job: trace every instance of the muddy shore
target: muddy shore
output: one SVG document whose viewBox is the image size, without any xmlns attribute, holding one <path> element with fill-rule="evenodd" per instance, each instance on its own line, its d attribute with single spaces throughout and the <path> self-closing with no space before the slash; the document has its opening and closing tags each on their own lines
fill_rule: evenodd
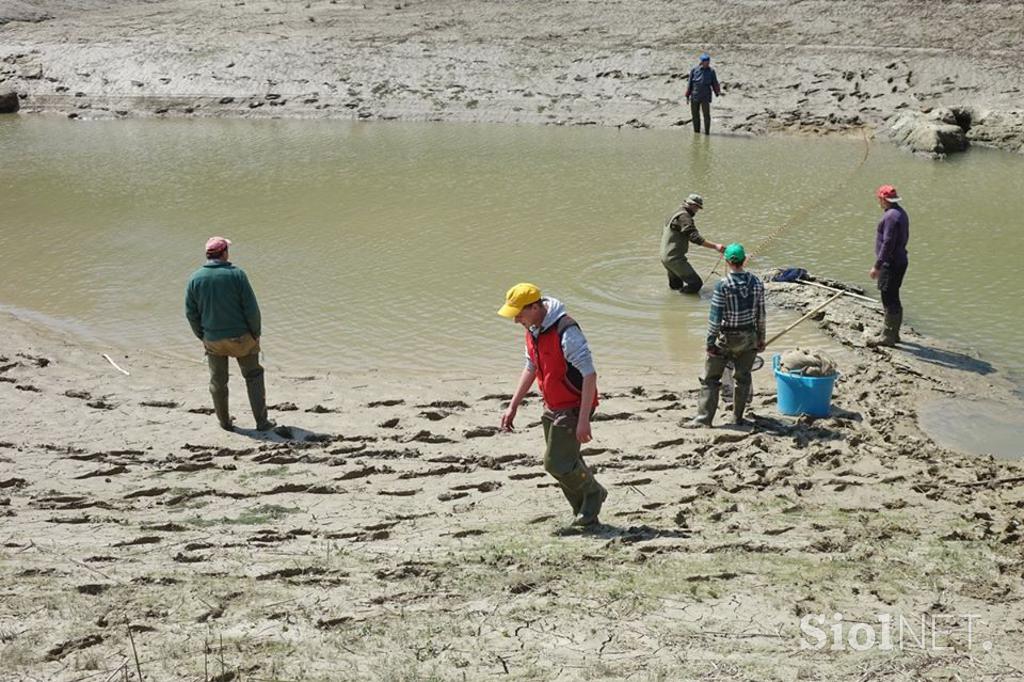
<svg viewBox="0 0 1024 682">
<path fill-rule="evenodd" d="M 272 416 L 292 428 L 292 438 L 222 432 L 209 412 L 203 364 L 168 360 L 146 351 L 97 347 L 5 315 L 0 350 L 0 514 L 4 519 L 0 557 L 0 680 L 134 680 L 139 668 L 147 680 L 526 679 L 1017 679 L 1024 675 L 1024 655 L 1018 645 L 1024 625 L 1024 466 L 939 448 L 916 424 L 921 403 L 950 395 L 1011 401 L 1011 388 L 998 372 L 940 342 L 908 332 L 901 350 L 863 348 L 861 330 L 878 326 L 878 313 L 850 299 L 826 307 L 817 322 L 834 341 L 828 349 L 842 369 L 829 419 L 780 416 L 769 372 L 755 373 L 754 428 L 680 429 L 677 422 L 695 412 L 697 379 L 691 371 L 654 376 L 602 375 L 602 403 L 587 457 L 611 492 L 598 530 L 567 533 L 568 509 L 542 468 L 538 400 L 520 410 L 518 432 L 498 435 L 495 428 L 518 371 L 474 381 L 430 381 L 417 385 L 386 376 L 336 377 L 268 371 Z M 830 650 L 801 629 L 801 619 L 840 613 L 847 629 L 887 617 L 907 625 L 901 647 Z M 773 284 L 770 303 L 803 311 L 826 299 L 827 291 Z M 243 427 L 248 421 L 237 374 L 232 376 L 233 409 Z M 938 640 L 918 646 L 923 619 Z M 119 373 L 101 354 L 131 373 Z"/>
<path fill-rule="evenodd" d="M 246 1 L 212 3 L 202 0 L 101 1 L 4 0 L 0 2 L 0 88 L 19 92 L 23 112 L 53 112 L 80 118 L 140 116 L 322 117 L 347 119 L 487 122 L 634 127 L 687 127 L 690 115 L 682 100 L 688 73 L 700 51 L 709 51 L 727 93 L 714 104 L 715 131 L 737 134 L 884 135 L 900 113 L 954 108 L 970 142 L 1016 152 L 1024 151 L 1024 6 L 1014 2 L 837 2 L 814 0 L 787 3 L 764 1 L 733 3 L 599 1 L 582 3 L 376 0 Z"/>
</svg>

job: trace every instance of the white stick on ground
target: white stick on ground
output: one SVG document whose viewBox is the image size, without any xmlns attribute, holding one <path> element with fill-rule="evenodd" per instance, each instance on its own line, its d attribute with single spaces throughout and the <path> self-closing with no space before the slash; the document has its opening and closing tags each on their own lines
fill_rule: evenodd
<svg viewBox="0 0 1024 682">
<path fill-rule="evenodd" d="M 119 366 L 113 360 L 109 355 L 105 353 L 101 355 L 116 369 L 120 372 L 127 376 L 130 376 L 130 373 Z"/>
<path fill-rule="evenodd" d="M 839 289 L 815 282 L 802 279 L 797 279 L 797 282 L 829 290 L 835 292 L 841 291 L 847 295 L 876 305 L 881 305 L 880 301 L 849 291 Z"/>
</svg>

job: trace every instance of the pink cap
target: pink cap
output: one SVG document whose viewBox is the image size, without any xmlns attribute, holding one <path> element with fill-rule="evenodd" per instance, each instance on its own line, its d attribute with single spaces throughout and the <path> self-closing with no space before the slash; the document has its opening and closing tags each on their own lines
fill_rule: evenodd
<svg viewBox="0 0 1024 682">
<path fill-rule="evenodd" d="M 226 250 L 232 242 L 224 237 L 215 236 L 208 239 L 206 243 L 205 248 L 207 254 L 219 254 Z"/>
<path fill-rule="evenodd" d="M 881 185 L 876 192 L 877 197 L 892 203 L 899 202 L 900 198 L 896 189 L 891 185 Z"/>
</svg>

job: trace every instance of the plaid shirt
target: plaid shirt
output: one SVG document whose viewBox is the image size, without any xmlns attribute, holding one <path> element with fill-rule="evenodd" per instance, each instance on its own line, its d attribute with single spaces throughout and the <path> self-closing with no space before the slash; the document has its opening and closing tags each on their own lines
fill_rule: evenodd
<svg viewBox="0 0 1024 682">
<path fill-rule="evenodd" d="M 759 345 L 765 341 L 766 325 L 764 287 L 759 278 L 749 272 L 730 272 L 727 276 L 716 283 L 710 307 L 707 347 L 714 346 L 719 332 L 748 328 L 756 330 Z"/>
</svg>

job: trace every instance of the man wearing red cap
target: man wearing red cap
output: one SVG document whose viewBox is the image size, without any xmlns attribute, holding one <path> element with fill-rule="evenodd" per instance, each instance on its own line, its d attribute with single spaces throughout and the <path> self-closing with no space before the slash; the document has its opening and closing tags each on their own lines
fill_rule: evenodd
<svg viewBox="0 0 1024 682">
<path fill-rule="evenodd" d="M 875 193 L 884 215 L 876 227 L 875 253 L 876 260 L 868 275 L 877 282 L 884 310 L 884 326 L 880 335 L 868 339 L 867 346 L 894 346 L 900 342 L 899 330 L 902 322 L 903 310 L 900 298 L 900 290 L 908 265 L 907 245 L 909 238 L 909 216 L 900 204 L 901 199 L 893 185 L 882 185 Z"/>
<path fill-rule="evenodd" d="M 228 374 L 228 357 L 235 357 L 245 380 L 250 404 L 258 431 L 271 430 L 276 425 L 268 418 L 265 395 L 264 370 L 259 362 L 259 340 L 261 333 L 261 315 L 254 292 L 244 271 L 231 264 L 228 259 L 230 240 L 217 236 L 210 238 L 205 245 L 206 263 L 189 278 L 186 291 L 186 316 L 195 335 L 203 342 L 210 371 L 210 390 L 218 422 L 223 429 L 233 431 L 233 421 L 229 413 Z"/>
<path fill-rule="evenodd" d="M 590 526 L 599 523 L 598 515 L 607 496 L 607 490 L 598 483 L 580 455 L 580 445 L 591 440 L 591 415 L 598 402 L 595 369 L 587 341 L 578 325 L 566 312 L 564 304 L 552 297 L 543 297 L 535 285 L 521 282 L 507 291 L 505 303 L 497 313 L 522 325 L 526 330 L 526 360 L 517 389 L 501 419 L 501 430 L 511 431 L 518 407 L 534 382 L 538 381 L 546 408 L 541 420 L 546 442 L 544 461 L 545 470 L 555 478 L 573 510 L 573 526 Z"/>
</svg>

